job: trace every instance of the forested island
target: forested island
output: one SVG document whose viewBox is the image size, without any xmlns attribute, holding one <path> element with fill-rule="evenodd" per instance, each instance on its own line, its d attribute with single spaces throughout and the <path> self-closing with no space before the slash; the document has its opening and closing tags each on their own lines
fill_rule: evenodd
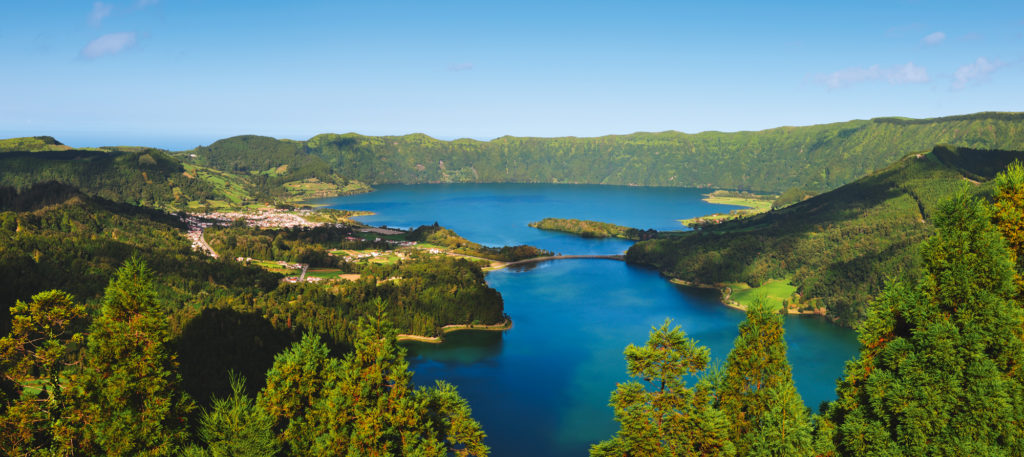
<svg viewBox="0 0 1024 457">
<path fill-rule="evenodd" d="M 545 218 L 539 221 L 528 223 L 530 227 L 546 230 L 556 231 L 578 235 L 587 238 L 619 238 L 631 240 L 643 240 L 652 238 L 658 234 L 653 229 L 643 230 L 603 222 L 572 219 Z"/>
<path fill-rule="evenodd" d="M 380 137 L 321 135 L 304 142 L 247 136 L 231 138 L 187 152 L 141 147 L 70 148 L 49 137 L 0 140 L 0 453 L 7 455 L 487 455 L 486 435 L 454 385 L 413 386 L 399 334 L 439 337 L 447 328 L 508 325 L 502 296 L 485 281 L 483 266 L 550 255 L 532 246 L 485 247 L 435 223 L 407 231 L 361 225 L 347 218 L 358 213 L 323 212 L 302 226 L 252 226 L 243 218 L 229 220 L 224 210 L 289 212 L 309 198 L 368 190 L 373 184 L 412 182 L 540 182 L 694 186 L 782 193 L 765 212 L 637 242 L 625 258 L 691 284 L 746 291 L 747 317 L 724 364 L 712 364 L 708 351 L 669 322 L 652 330 L 647 344 L 625 348 L 628 382 L 619 383 L 610 399 L 620 431 L 590 448 L 591 455 L 1024 455 L 1024 314 L 1020 301 L 1024 272 L 1024 186 L 1022 113 L 981 113 L 927 120 L 889 118 L 755 132 L 685 134 L 674 132 L 589 138 L 511 138 L 443 142 L 420 135 Z M 839 324 L 858 327 L 862 349 L 837 385 L 838 399 L 811 411 L 794 388 L 780 313 L 758 290 L 793 292 L 777 300 L 792 310 L 822 309 Z M 629 235 L 631 229 L 588 221 L 546 219 L 540 222 L 580 234 Z"/>
</svg>

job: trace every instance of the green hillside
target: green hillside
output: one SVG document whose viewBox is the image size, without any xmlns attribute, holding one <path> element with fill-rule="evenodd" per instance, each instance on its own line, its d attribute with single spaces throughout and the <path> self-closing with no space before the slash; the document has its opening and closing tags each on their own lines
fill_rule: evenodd
<svg viewBox="0 0 1024 457">
<path fill-rule="evenodd" d="M 257 389 L 275 354 L 305 330 L 320 334 L 336 350 L 351 348 L 359 318 L 375 311 L 373 298 L 386 300 L 388 315 L 402 333 L 436 336 L 445 324 L 494 323 L 505 321 L 501 295 L 486 284 L 480 265 L 468 260 L 433 256 L 408 260 L 371 271 L 362 280 L 328 284 L 283 284 L 281 275 L 229 259 L 214 259 L 192 250 L 180 218 L 162 211 L 91 197 L 63 184 L 40 184 L 20 191 L 0 186 L 0 336 L 11 330 L 11 306 L 43 290 L 58 289 L 69 292 L 95 312 L 109 279 L 127 259 L 134 257 L 144 261 L 153 272 L 155 295 L 165 313 L 180 356 L 186 389 L 203 402 L 214 392 L 225 394 L 229 368 L 244 374 Z M 350 232 L 347 228 L 325 228 L 301 233 L 335 240 Z M 312 242 L 297 249 L 316 247 Z M 246 227 L 245 232 L 265 232 Z M 283 231 L 265 231 L 275 235 Z"/>
<path fill-rule="evenodd" d="M 652 266 L 672 277 L 689 283 L 714 284 L 722 288 L 746 285 L 756 287 L 774 280 L 787 280 L 798 289 L 792 301 L 800 301 L 807 307 L 826 307 L 828 315 L 845 325 L 853 325 L 864 318 L 867 302 L 881 290 L 887 278 L 917 271 L 915 252 L 918 244 L 932 233 L 931 217 L 938 203 L 966 184 L 984 193 L 984 183 L 1015 159 L 1024 157 L 1024 152 L 994 151 L 963 148 L 936 147 L 929 153 L 909 155 L 887 168 L 834 190 L 784 208 L 741 220 L 727 222 L 696 231 L 638 243 L 627 252 L 626 261 Z"/>
<path fill-rule="evenodd" d="M 79 149 L 72 149 L 49 137 L 0 139 L 0 185 L 24 189 L 40 183 L 55 182 L 73 186 L 88 194 L 115 201 L 170 210 L 240 208 L 294 202 L 306 199 L 367 190 L 368 186 L 341 178 L 320 158 L 307 154 L 301 143 L 289 143 L 263 137 L 239 137 L 218 142 L 198 150 L 199 154 L 173 154 L 161 149 L 125 146 Z"/>
<path fill-rule="evenodd" d="M 322 134 L 303 142 L 248 135 L 224 139 L 207 146 L 175 153 L 144 147 L 110 147 L 82 150 L 71 149 L 50 137 L 0 139 L 0 185 L 22 189 L 36 183 L 55 181 L 74 186 L 87 193 L 122 202 L 168 209 L 231 208 L 297 202 L 302 200 L 371 190 L 367 184 L 457 182 L 587 183 L 594 184 L 699 187 L 810 194 L 830 190 L 886 166 L 907 151 L 926 150 L 937 144 L 983 149 L 1024 150 L 1024 113 L 980 113 L 969 115 L 930 119 L 881 118 L 801 127 L 783 127 L 756 132 L 644 133 L 586 138 L 567 137 L 557 138 L 504 137 L 485 142 L 467 139 L 441 141 L 422 134 L 377 137 L 354 134 Z"/>
<path fill-rule="evenodd" d="M 52 137 L 48 136 L 39 136 L 35 137 L 27 137 L 4 139 L 0 139 L 0 152 L 21 151 L 26 151 L 30 152 L 37 151 L 65 150 L 70 148 L 64 145 Z"/>
<path fill-rule="evenodd" d="M 294 198 L 315 198 L 367 190 L 366 186 L 346 179 L 337 173 L 330 164 L 318 156 L 309 154 L 305 143 L 288 140 L 278 140 L 267 137 L 246 135 L 220 140 L 208 146 L 195 149 L 182 159 L 192 163 L 243 177 L 250 183 L 255 198 L 262 200 L 288 200 Z"/>
<path fill-rule="evenodd" d="M 190 177 L 180 162 L 162 150 L 149 148 L 105 148 L 101 150 L 73 150 L 13 151 L 0 154 L 0 185 L 23 189 L 39 183 L 57 182 L 75 187 L 88 194 L 119 202 L 169 209 L 183 208 L 191 201 L 224 198 L 210 182 Z"/>
<path fill-rule="evenodd" d="M 700 187 L 780 192 L 795 188 L 818 192 L 833 189 L 890 164 L 908 151 L 927 150 L 936 144 L 985 149 L 1024 149 L 1024 113 L 981 113 L 969 115 L 920 120 L 885 118 L 800 127 L 784 127 L 754 132 L 684 134 L 679 132 L 643 133 L 586 138 L 548 138 L 504 137 L 486 142 L 464 139 L 443 142 L 421 134 L 391 137 L 375 137 L 352 134 L 327 134 L 315 136 L 305 143 L 310 153 L 322 158 L 345 177 L 372 184 L 444 182 L 541 182 Z"/>
</svg>

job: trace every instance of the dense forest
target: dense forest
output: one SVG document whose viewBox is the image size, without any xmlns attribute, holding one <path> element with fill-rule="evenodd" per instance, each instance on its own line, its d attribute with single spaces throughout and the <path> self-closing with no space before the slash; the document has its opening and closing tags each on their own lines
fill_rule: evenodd
<svg viewBox="0 0 1024 457">
<path fill-rule="evenodd" d="M 574 234 L 587 238 L 620 238 L 638 241 L 653 238 L 658 233 L 652 229 L 644 230 L 603 222 L 573 219 L 545 218 L 539 221 L 528 223 L 530 227 Z"/>
<path fill-rule="evenodd" d="M 180 353 L 186 389 L 204 402 L 211 392 L 227 394 L 227 369 L 233 369 L 258 384 L 274 355 L 304 332 L 317 332 L 335 352 L 351 349 L 358 319 L 367 314 L 370 299 L 385 299 L 386 311 L 400 332 L 437 336 L 442 325 L 504 322 L 502 296 L 485 284 L 479 264 L 464 260 L 420 256 L 392 265 L 367 268 L 363 280 L 329 285 L 293 285 L 280 282 L 283 276 L 230 260 L 216 260 L 193 251 L 181 232 L 184 226 L 178 217 L 163 212 L 91 197 L 59 184 L 37 185 L 22 191 L 0 187 L 0 328 L 5 334 L 11 326 L 10 307 L 40 291 L 57 289 L 69 292 L 95 314 L 106 282 L 122 263 L 133 257 L 145 262 L 155 278 L 152 287 L 170 324 L 170 334 Z M 307 236 L 333 236 L 314 229 L 296 234 Z"/>
<path fill-rule="evenodd" d="M 691 135 L 679 132 L 639 133 L 588 138 L 545 138 L 503 137 L 486 142 L 466 139 L 445 142 L 420 134 L 390 137 L 375 137 L 352 134 L 321 134 L 303 143 L 309 154 L 322 158 L 344 177 L 372 184 L 391 183 L 462 182 L 586 183 L 595 184 L 699 187 L 779 192 L 795 188 L 816 192 L 833 189 L 886 166 L 911 151 L 927 150 L 937 143 L 979 149 L 1017 149 L 1024 141 L 1024 113 L 980 113 L 971 115 L 917 120 L 886 118 L 799 127 L 784 127 L 754 132 L 706 132 Z"/>
<path fill-rule="evenodd" d="M 724 365 L 710 364 L 709 351 L 668 322 L 653 330 L 645 346 L 630 345 L 625 351 L 627 371 L 633 380 L 619 384 L 609 400 L 621 429 L 611 438 L 591 447 L 591 456 L 964 456 L 968 455 L 1009 456 L 1024 455 L 1024 311 L 1019 300 L 1021 244 L 1024 216 L 1024 168 L 1017 164 L 995 178 L 990 203 L 963 188 L 933 207 L 934 232 L 916 249 L 915 260 L 921 264 L 916 276 L 894 276 L 867 311 L 867 320 L 859 327 L 860 354 L 846 365 L 845 377 L 837 383 L 838 400 L 822 405 L 820 416 L 809 414 L 793 384 L 781 316 L 760 301 L 751 306 Z"/>
<path fill-rule="evenodd" d="M 146 148 L 129 148 L 104 150 L 56 150 L 0 152 L 0 185 L 22 189 L 41 183 L 57 182 L 74 187 L 88 194 L 119 202 L 129 203 L 134 205 L 173 209 L 186 208 L 189 202 L 224 198 L 214 185 L 204 180 L 193 179 L 186 175 L 182 164 L 162 150 Z"/>
<path fill-rule="evenodd" d="M 352 265 L 327 252 L 340 249 L 389 249 L 388 242 L 357 239 L 350 227 L 260 230 L 238 225 L 209 229 L 210 243 L 227 255 L 299 262 L 361 273 L 359 279 L 290 284 L 279 274 L 232 260 L 211 258 L 190 249 L 181 216 L 165 211 L 228 204 L 283 204 L 301 195 L 340 191 L 363 182 L 553 182 L 701 186 L 785 192 L 771 212 L 640 242 L 626 256 L 690 283 L 746 283 L 755 287 L 772 279 L 790 281 L 802 303 L 824 307 L 838 323 L 857 325 L 862 349 L 837 385 L 837 398 L 812 415 L 793 385 L 781 315 L 758 299 L 750 306 L 732 350 L 721 365 L 671 321 L 653 330 L 646 345 L 625 348 L 628 381 L 616 385 L 609 402 L 621 429 L 589 450 L 593 456 L 777 456 L 1024 455 L 1024 167 L 1014 163 L 1024 130 L 1024 114 L 984 113 L 923 121 L 891 118 L 755 132 L 685 134 L 672 132 L 589 138 L 510 138 L 442 142 L 419 134 L 396 138 L 324 134 L 303 143 L 237 136 L 194 151 L 176 153 L 143 147 L 70 148 L 47 136 L 0 141 L 0 455 L 302 456 L 313 455 L 487 455 L 486 436 L 453 385 L 413 386 L 398 333 L 439 335 L 444 324 L 492 324 L 506 320 L 501 295 L 486 284 L 479 260 L 412 252 L 392 262 Z M 530 246 L 483 247 L 435 224 L 412 230 L 406 238 L 475 257 L 511 260 L 547 254 Z"/>
<path fill-rule="evenodd" d="M 75 150 L 49 137 L 0 139 L 0 185 L 21 188 L 53 180 L 111 200 L 172 210 L 239 207 L 296 203 L 305 199 L 371 190 L 366 184 L 454 182 L 586 183 L 595 184 L 700 187 L 762 191 L 804 195 L 833 189 L 884 167 L 907 152 L 925 150 L 937 144 L 980 149 L 1017 149 L 1024 141 L 1024 113 L 979 113 L 969 115 L 919 120 L 884 118 L 800 127 L 781 127 L 757 132 L 639 133 L 589 138 L 548 138 L 504 137 L 486 142 L 466 139 L 445 142 L 420 134 L 390 137 L 376 137 L 353 134 L 322 134 L 303 142 L 248 135 L 224 139 L 210 145 L 176 153 L 146 147 L 109 147 Z"/>
<path fill-rule="evenodd" d="M 966 455 L 1011 456 L 1024 454 L 1024 375 L 1024 310 L 1018 300 L 1024 205 L 1024 168 L 1017 164 L 994 178 L 986 201 L 964 187 L 933 208 L 934 231 L 917 250 L 920 273 L 891 281 L 870 307 L 860 333 L 861 350 L 837 386 L 838 399 L 813 414 L 806 408 L 792 380 L 782 316 L 761 301 L 752 304 L 724 364 L 711 363 L 709 351 L 666 320 L 642 346 L 629 345 L 624 352 L 629 381 L 618 384 L 609 399 L 620 428 L 611 438 L 591 446 L 591 456 L 843 456 Z M 236 372 L 222 372 L 229 389 L 200 396 L 187 389 L 189 352 L 175 342 L 166 304 L 159 299 L 155 275 L 142 260 L 130 259 L 115 271 L 93 311 L 62 290 L 41 292 L 12 306 L 13 327 L 0 341 L 0 450 L 11 456 L 46 455 L 258 456 L 487 455 L 486 435 L 455 387 L 440 381 L 433 387 L 416 387 L 381 297 L 364 297 L 351 349 L 339 356 L 314 332 L 289 341 L 273 356 L 254 387 Z M 238 338 L 240 334 L 222 332 L 220 339 Z M 221 361 L 228 354 L 212 351 Z"/>
<path fill-rule="evenodd" d="M 454 387 L 445 383 L 413 389 L 404 349 L 397 345 L 397 330 L 391 325 L 380 299 L 369 301 L 371 310 L 360 318 L 352 349 L 339 359 L 315 334 L 309 333 L 275 355 L 259 377 L 260 389 L 251 390 L 237 373 L 221 373 L 230 382 L 230 393 L 198 398 L 185 390 L 187 368 L 179 365 L 165 306 L 158 300 L 151 270 L 134 258 L 119 268 L 102 295 L 101 305 L 90 324 L 87 309 L 65 292 L 54 290 L 40 293 L 12 307 L 15 325 L 0 341 L 0 363 L 3 367 L 0 394 L 0 451 L 9 456 L 63 455 L 110 456 L 331 456 L 418 455 L 423 456 L 486 455 L 485 435 Z M 198 409 L 195 398 L 208 403 L 207 408 Z"/>
<path fill-rule="evenodd" d="M 932 219 L 938 204 L 964 186 L 984 194 L 989 187 L 983 184 L 1013 160 L 1024 157 L 1022 152 L 979 150 L 939 146 L 928 153 L 910 155 L 887 168 L 837 189 L 780 209 L 743 219 L 725 222 L 682 234 L 665 235 L 658 239 L 637 243 L 626 254 L 627 261 L 656 267 L 669 276 L 698 284 L 746 283 L 755 288 L 770 279 L 784 279 L 797 286 L 801 301 L 808 307 L 826 307 L 828 315 L 844 325 L 851 326 L 865 319 L 868 301 L 881 291 L 887 279 L 901 273 L 914 274 L 919 270 L 915 259 L 918 244 L 933 232 Z"/>
</svg>

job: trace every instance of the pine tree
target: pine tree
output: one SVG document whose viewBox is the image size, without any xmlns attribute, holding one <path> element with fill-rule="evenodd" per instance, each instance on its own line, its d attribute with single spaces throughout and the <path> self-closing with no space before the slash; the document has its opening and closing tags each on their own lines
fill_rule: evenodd
<svg viewBox="0 0 1024 457">
<path fill-rule="evenodd" d="M 101 314 L 92 325 L 82 372 L 72 379 L 75 414 L 61 439 L 75 454 L 119 456 L 163 456 L 176 454 L 187 439 L 186 418 L 194 405 L 178 387 L 180 382 L 174 356 L 170 349 L 168 323 L 154 291 L 150 272 L 142 261 L 130 259 L 118 270 L 105 291 L 102 302 Z"/>
<path fill-rule="evenodd" d="M 992 213 L 993 221 L 1007 242 L 1016 264 L 1018 293 L 1024 290 L 1024 166 L 1019 162 L 1014 162 L 1004 171 L 998 174 L 994 180 Z"/>
<path fill-rule="evenodd" d="M 982 202 L 963 191 L 941 206 L 935 218 L 937 233 L 922 245 L 922 275 L 915 285 L 899 282 L 891 284 L 871 305 L 869 317 L 860 329 L 861 357 L 847 365 L 846 375 L 837 388 L 838 400 L 832 404 L 826 415 L 834 431 L 832 442 L 838 455 L 991 455 L 1024 455 L 1024 341 L 1022 335 L 1024 316 L 1015 301 L 1014 271 L 1005 241 L 989 220 L 991 215 Z"/>
<path fill-rule="evenodd" d="M 203 413 L 200 422 L 199 436 L 206 445 L 206 449 L 190 449 L 191 455 L 208 455 L 212 457 L 255 457 L 274 456 L 280 449 L 280 445 L 272 429 L 274 419 L 263 410 L 257 407 L 252 399 L 246 395 L 244 378 L 236 376 L 232 373 L 230 381 L 232 392 L 231 397 L 214 399 L 211 409 Z"/>
<path fill-rule="evenodd" d="M 273 418 L 275 433 L 290 455 L 309 455 L 316 432 L 311 429 L 306 416 L 316 403 L 320 403 L 328 391 L 334 388 L 340 376 L 340 365 L 338 360 L 330 357 L 328 349 L 316 334 L 305 334 L 301 340 L 276 356 L 273 364 L 266 377 L 266 386 L 257 396 L 257 406 Z"/>
<path fill-rule="evenodd" d="M 730 438 L 736 447 L 738 456 L 803 456 L 813 454 L 810 418 L 805 406 L 793 383 L 791 367 L 786 357 L 787 347 L 784 337 L 783 319 L 779 313 L 773 312 L 762 298 L 748 308 L 746 318 L 739 326 L 739 334 L 726 361 L 724 378 L 717 390 L 717 405 L 731 421 Z"/>
<path fill-rule="evenodd" d="M 6 383 L 11 383 L 13 401 L 0 408 L 0 453 L 10 456 L 41 455 L 53 451 L 53 427 L 60 419 L 67 405 L 60 376 L 70 362 L 68 344 L 81 342 L 81 335 L 73 331 L 86 314 L 83 306 L 75 303 L 72 296 L 62 291 L 53 290 L 34 295 L 28 303 L 19 300 L 11 309 L 12 329 L 6 337 L 0 338 L 0 374 Z"/>
<path fill-rule="evenodd" d="M 298 343 L 278 356 L 267 377 L 267 385 L 256 402 L 276 418 L 276 427 L 289 455 L 316 456 L 365 456 L 388 455 L 424 456 L 468 455 L 486 456 L 490 450 L 482 443 L 485 436 L 478 423 L 472 419 L 468 404 L 450 384 L 440 382 L 433 388 L 413 388 L 404 349 L 397 345 L 397 331 L 386 318 L 383 301 L 376 300 L 377 315 L 360 319 L 354 350 L 339 361 L 330 357 L 326 348 L 316 336 L 307 335 Z"/>
<path fill-rule="evenodd" d="M 625 351 L 628 375 L 642 379 L 644 383 L 635 380 L 619 384 L 611 397 L 610 404 L 615 412 L 615 418 L 620 424 L 620 429 L 614 437 L 591 447 L 590 454 L 595 457 L 602 456 L 729 456 L 736 452 L 728 437 L 729 423 L 724 414 L 713 408 L 710 383 L 698 383 L 695 389 L 688 388 L 684 378 L 705 371 L 709 361 L 708 349 L 685 337 L 685 333 L 678 327 L 671 328 L 671 321 L 667 320 L 661 327 L 653 329 L 645 346 L 629 345 Z"/>
</svg>

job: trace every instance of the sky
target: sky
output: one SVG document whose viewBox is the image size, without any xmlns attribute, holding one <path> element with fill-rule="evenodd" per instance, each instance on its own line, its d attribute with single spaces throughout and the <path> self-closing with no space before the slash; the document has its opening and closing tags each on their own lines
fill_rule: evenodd
<svg viewBox="0 0 1024 457">
<path fill-rule="evenodd" d="M 845 2 L 637 1 L 382 1 L 364 2 L 330 1 L 122 0 L 86 1 L 11 0 L 0 7 L 0 137 L 50 135 L 71 146 L 144 145 L 183 150 L 233 135 L 254 134 L 301 140 L 325 132 L 397 135 L 420 132 L 442 139 L 518 136 L 588 136 L 671 130 L 687 132 L 757 130 L 787 125 L 807 125 L 885 116 L 932 117 L 987 111 L 1024 111 L 1024 2 L 894 0 Z"/>
</svg>

